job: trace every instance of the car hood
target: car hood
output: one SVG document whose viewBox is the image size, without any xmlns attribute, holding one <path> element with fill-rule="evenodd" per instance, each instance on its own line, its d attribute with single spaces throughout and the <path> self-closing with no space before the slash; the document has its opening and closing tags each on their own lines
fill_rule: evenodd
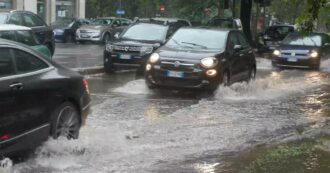
<svg viewBox="0 0 330 173">
<path fill-rule="evenodd" d="M 164 46 L 157 50 L 157 53 L 159 53 L 160 57 L 167 58 L 175 58 L 191 60 L 200 60 L 207 57 L 216 57 L 224 52 L 224 50 L 208 50 L 184 49 L 180 49 L 172 48 L 165 46 Z"/>
<path fill-rule="evenodd" d="M 116 41 L 111 43 L 114 45 L 124 46 L 128 46 L 145 47 L 151 47 L 151 46 L 155 48 L 161 47 L 159 46 L 161 45 L 160 41 L 134 41 L 124 40 L 120 40 L 122 41 Z"/>
<path fill-rule="evenodd" d="M 96 30 L 100 30 L 108 28 L 110 28 L 110 26 L 96 25 L 85 25 L 87 26 L 83 26 L 78 29 L 82 30 L 80 29 L 89 30 L 87 29 Z"/>
<path fill-rule="evenodd" d="M 280 49 L 282 51 L 289 51 L 287 52 L 293 51 L 291 52 L 295 51 L 310 52 L 314 50 L 318 50 L 321 48 L 317 46 L 306 46 L 290 45 L 281 45 L 277 48 Z"/>
</svg>

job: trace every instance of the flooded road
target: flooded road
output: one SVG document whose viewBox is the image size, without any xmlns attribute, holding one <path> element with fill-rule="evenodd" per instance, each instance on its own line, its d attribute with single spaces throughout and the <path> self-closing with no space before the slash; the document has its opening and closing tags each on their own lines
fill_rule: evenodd
<svg viewBox="0 0 330 173">
<path fill-rule="evenodd" d="M 87 77 L 90 83 L 93 102 L 93 110 L 87 121 L 87 125 L 82 128 L 79 140 L 69 141 L 62 139 L 57 141 L 49 140 L 41 146 L 31 158 L 24 162 L 13 166 L 13 171 L 19 173 L 76 173 L 145 172 L 203 172 L 222 172 L 215 167 L 221 167 L 227 157 L 263 145 L 276 144 L 303 138 L 311 138 L 326 132 L 329 127 L 330 105 L 330 61 L 323 62 L 320 72 L 316 71 L 292 70 L 274 70 L 267 59 L 258 59 L 258 70 L 257 79 L 250 83 L 238 83 L 226 88 L 220 88 L 213 96 L 202 93 L 150 90 L 145 85 L 143 79 L 136 79 L 135 73 L 121 73 L 114 75 L 101 74 Z"/>
</svg>

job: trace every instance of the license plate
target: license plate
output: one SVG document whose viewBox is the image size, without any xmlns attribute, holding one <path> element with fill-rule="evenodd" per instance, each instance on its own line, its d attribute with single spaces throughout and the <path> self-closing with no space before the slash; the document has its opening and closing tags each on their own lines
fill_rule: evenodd
<svg viewBox="0 0 330 173">
<path fill-rule="evenodd" d="M 89 36 L 85 34 L 81 34 L 81 38 L 89 38 Z"/>
<path fill-rule="evenodd" d="M 297 58 L 288 58 L 287 61 L 290 62 L 297 62 Z"/>
<path fill-rule="evenodd" d="M 171 71 L 167 71 L 167 75 L 168 77 L 183 78 L 184 77 L 184 73 L 183 72 Z"/>
<path fill-rule="evenodd" d="M 131 55 L 129 55 L 121 54 L 120 57 L 120 59 L 124 59 L 127 60 L 131 59 Z"/>
</svg>

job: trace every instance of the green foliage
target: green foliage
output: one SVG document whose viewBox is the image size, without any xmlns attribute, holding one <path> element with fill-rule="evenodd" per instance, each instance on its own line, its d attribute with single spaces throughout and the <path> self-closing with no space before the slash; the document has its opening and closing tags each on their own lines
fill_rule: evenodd
<svg viewBox="0 0 330 173">
<path fill-rule="evenodd" d="M 306 8 L 307 4 L 308 3 L 304 0 L 273 0 L 270 7 L 269 8 L 269 12 L 276 17 L 279 21 L 288 23 L 295 24 L 297 17 L 303 14 Z"/>
<path fill-rule="evenodd" d="M 307 0 L 307 8 L 306 12 L 297 19 L 297 22 L 302 33 L 307 34 L 313 32 L 315 24 L 319 16 L 320 10 L 326 6 L 327 0 Z"/>
</svg>

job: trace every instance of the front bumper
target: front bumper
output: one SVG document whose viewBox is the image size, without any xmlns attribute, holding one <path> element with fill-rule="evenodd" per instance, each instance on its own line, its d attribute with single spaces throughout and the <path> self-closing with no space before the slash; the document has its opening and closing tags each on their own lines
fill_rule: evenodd
<svg viewBox="0 0 330 173">
<path fill-rule="evenodd" d="M 212 76 L 207 76 L 206 73 L 207 69 L 203 69 L 195 68 L 195 69 L 191 71 L 179 70 L 165 69 L 158 65 L 154 65 L 151 70 L 146 72 L 145 77 L 148 83 L 160 87 L 180 88 L 195 89 L 211 89 L 215 88 L 219 85 L 220 81 L 220 72 L 218 69 L 216 75 L 211 77 Z M 169 76 L 169 71 L 179 72 L 183 75 L 179 77 L 173 77 Z M 219 68 L 214 68 L 217 69 Z"/>
<path fill-rule="evenodd" d="M 104 59 L 105 63 L 110 62 L 115 66 L 125 67 L 136 68 L 144 68 L 146 64 L 146 62 L 150 54 L 140 55 L 140 53 L 122 52 L 110 53 L 106 51 L 104 53 Z"/>
<path fill-rule="evenodd" d="M 302 68 L 311 68 L 319 66 L 320 62 L 320 59 L 318 58 L 291 58 L 277 57 L 273 57 L 272 60 L 273 65 L 279 67 L 285 67 Z"/>
<path fill-rule="evenodd" d="M 98 33 L 78 33 L 80 34 L 76 34 L 76 40 L 79 41 L 93 41 L 98 42 L 102 41 L 102 35 Z"/>
</svg>

